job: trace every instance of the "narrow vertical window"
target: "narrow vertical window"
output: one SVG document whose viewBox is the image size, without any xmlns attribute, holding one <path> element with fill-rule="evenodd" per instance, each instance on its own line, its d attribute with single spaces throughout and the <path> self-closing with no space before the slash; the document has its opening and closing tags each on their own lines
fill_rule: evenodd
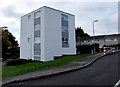
<svg viewBox="0 0 120 87">
<path fill-rule="evenodd" d="M 34 14 L 34 60 L 40 60 L 41 50 L 40 37 L 40 32 L 41 34 L 40 29 L 40 23 L 41 21 L 40 16 L 40 12 L 39 11 L 35 13 Z"/>
<path fill-rule="evenodd" d="M 68 16 L 63 14 L 61 15 L 61 19 L 62 33 L 62 47 L 69 47 L 69 42 L 68 44 L 69 38 L 68 25 Z"/>
</svg>

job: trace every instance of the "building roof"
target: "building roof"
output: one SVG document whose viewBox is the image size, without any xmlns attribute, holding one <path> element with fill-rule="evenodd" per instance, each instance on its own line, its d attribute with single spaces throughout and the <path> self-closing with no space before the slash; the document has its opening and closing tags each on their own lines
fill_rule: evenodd
<svg viewBox="0 0 120 87">
<path fill-rule="evenodd" d="M 27 15 L 36 11 L 43 8 L 47 8 L 55 10 L 69 15 L 74 16 L 76 15 L 74 15 L 69 13 L 56 9 L 46 6 L 42 6 L 44 7 L 41 7 L 33 11 L 22 16 L 23 17 Z"/>
<path fill-rule="evenodd" d="M 103 39 L 112 38 L 110 39 L 115 38 L 117 37 L 120 38 L 120 34 L 112 34 L 108 35 L 101 35 L 95 36 L 95 39 Z M 80 37 L 80 39 L 81 41 L 86 40 L 92 40 L 94 36 L 90 36 L 92 37 Z"/>
</svg>

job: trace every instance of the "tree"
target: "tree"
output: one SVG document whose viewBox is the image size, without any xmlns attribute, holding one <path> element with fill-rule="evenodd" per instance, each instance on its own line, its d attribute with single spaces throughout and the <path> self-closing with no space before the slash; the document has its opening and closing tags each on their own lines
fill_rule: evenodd
<svg viewBox="0 0 120 87">
<path fill-rule="evenodd" d="M 15 56 L 18 57 L 19 57 L 19 49 L 18 45 L 19 47 L 17 40 L 16 42 L 16 38 L 12 35 L 13 34 L 8 31 L 8 30 L 3 28 L 2 31 L 2 57 L 6 60 L 8 58 L 10 58 L 14 56 L 15 58 Z"/>
<path fill-rule="evenodd" d="M 80 27 L 78 27 L 74 30 L 76 30 L 76 41 L 77 41 L 79 37 L 91 37 L 86 33 L 84 33 L 83 29 Z"/>
</svg>

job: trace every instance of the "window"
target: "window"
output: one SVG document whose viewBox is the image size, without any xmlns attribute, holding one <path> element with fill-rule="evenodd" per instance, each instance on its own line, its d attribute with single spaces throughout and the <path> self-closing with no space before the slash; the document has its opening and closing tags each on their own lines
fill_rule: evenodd
<svg viewBox="0 0 120 87">
<path fill-rule="evenodd" d="M 40 50 L 35 50 L 34 54 L 35 56 L 39 56 L 41 54 Z"/>
<path fill-rule="evenodd" d="M 114 40 L 115 41 L 117 41 L 116 37 Z"/>
<path fill-rule="evenodd" d="M 63 38 L 67 38 L 68 40 L 68 32 L 62 32 L 62 34 Z"/>
<path fill-rule="evenodd" d="M 36 25 L 40 24 L 40 17 L 35 19 L 34 20 L 34 25 Z"/>
<path fill-rule="evenodd" d="M 38 31 L 34 31 L 34 37 L 40 37 L 40 30 L 36 30 Z"/>
<path fill-rule="evenodd" d="M 111 39 L 107 39 L 104 41 L 111 41 Z"/>
<path fill-rule="evenodd" d="M 36 25 L 35 24 L 34 30 L 37 31 L 35 30 L 40 30 L 40 24 Z"/>
<path fill-rule="evenodd" d="M 62 20 L 64 20 L 68 21 L 68 16 L 63 14 L 62 15 Z"/>
<path fill-rule="evenodd" d="M 60 16 L 62 16 L 61 19 L 62 33 L 62 47 L 69 47 L 69 42 L 68 44 L 69 38 L 68 25 L 68 16 L 63 14 Z"/>
<path fill-rule="evenodd" d="M 35 45 L 34 43 L 34 55 L 40 55 L 41 53 L 40 48 L 41 50 L 40 43 L 36 43 Z"/>
<path fill-rule="evenodd" d="M 40 15 L 40 11 L 39 11 L 35 13 L 34 14 L 34 60 L 40 60 L 41 51 L 40 38 L 40 24 L 41 20 Z"/>
<path fill-rule="evenodd" d="M 35 37 L 34 43 L 40 43 L 40 37 Z"/>
<path fill-rule="evenodd" d="M 40 11 L 39 11 L 35 13 L 34 12 L 34 17 L 35 19 L 40 17 Z"/>
<path fill-rule="evenodd" d="M 62 41 L 64 41 L 64 38 L 62 38 Z"/>
<path fill-rule="evenodd" d="M 66 38 L 67 43 L 68 42 L 68 38 Z"/>
<path fill-rule="evenodd" d="M 40 56 L 35 55 L 34 58 L 34 60 L 40 60 Z"/>
</svg>

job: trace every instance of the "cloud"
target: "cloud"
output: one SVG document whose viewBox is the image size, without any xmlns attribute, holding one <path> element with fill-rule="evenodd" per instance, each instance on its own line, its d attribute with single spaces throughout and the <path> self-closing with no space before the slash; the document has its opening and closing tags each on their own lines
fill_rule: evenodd
<svg viewBox="0 0 120 87">
<path fill-rule="evenodd" d="M 13 18 L 17 19 L 21 17 L 23 14 L 21 13 L 16 12 L 16 10 L 15 6 L 11 6 L 13 5 L 9 6 L 8 6 L 2 10 L 2 14 L 7 17 Z"/>
<path fill-rule="evenodd" d="M 30 1 L 24 0 L 14 0 L 10 2 L 9 2 L 5 0 L 0 0 L 0 3 L 2 3 L 0 6 L 0 12 L 1 12 L 0 16 L 1 20 L 0 22 L 0 26 L 4 26 L 4 25 L 8 26 L 9 30 L 14 34 L 16 38 L 20 43 L 20 17 L 28 13 L 41 7 L 45 5 L 50 7 L 64 11 L 75 15 L 75 26 L 77 27 L 81 26 L 84 30 L 87 33 L 91 35 L 92 35 L 92 21 L 96 19 L 100 20 L 97 22 L 99 23 L 95 23 L 95 31 L 96 35 L 105 34 L 116 33 L 118 28 L 117 23 L 118 15 L 117 8 L 118 8 L 117 4 L 118 4 L 116 0 L 98 0 L 98 2 L 94 0 L 71 0 L 67 1 L 61 0 L 41 0 L 28 0 Z"/>
</svg>

